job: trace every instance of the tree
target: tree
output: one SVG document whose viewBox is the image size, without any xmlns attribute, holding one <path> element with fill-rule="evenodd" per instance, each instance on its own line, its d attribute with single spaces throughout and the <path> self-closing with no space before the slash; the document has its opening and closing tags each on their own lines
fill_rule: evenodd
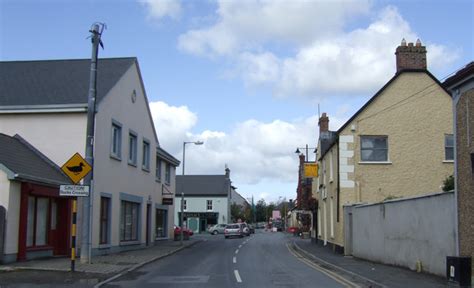
<svg viewBox="0 0 474 288">
<path fill-rule="evenodd" d="M 256 213 L 256 221 L 258 222 L 262 222 L 266 221 L 266 204 L 264 199 L 262 199 L 258 201 L 255 207 Z"/>
<path fill-rule="evenodd" d="M 239 205 L 235 203 L 232 203 L 231 206 L 231 218 L 232 222 L 237 222 L 238 219 L 242 219 L 243 218 L 242 207 Z"/>
<path fill-rule="evenodd" d="M 454 179 L 453 175 L 449 175 L 443 182 L 443 186 L 442 188 L 444 192 L 446 192 L 454 190 Z"/>
</svg>

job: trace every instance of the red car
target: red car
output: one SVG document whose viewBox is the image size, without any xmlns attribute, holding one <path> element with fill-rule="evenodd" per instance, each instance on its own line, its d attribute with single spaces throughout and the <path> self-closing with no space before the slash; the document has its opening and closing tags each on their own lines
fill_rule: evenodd
<svg viewBox="0 0 474 288">
<path fill-rule="evenodd" d="M 298 231 L 299 230 L 298 227 L 288 227 L 287 232 L 292 234 L 296 234 Z"/>
<path fill-rule="evenodd" d="M 174 239 L 176 240 L 180 240 L 181 231 L 181 227 L 177 226 L 174 226 Z M 193 231 L 187 228 L 184 228 L 183 233 L 183 237 L 185 240 L 189 239 L 189 237 L 193 235 Z"/>
</svg>

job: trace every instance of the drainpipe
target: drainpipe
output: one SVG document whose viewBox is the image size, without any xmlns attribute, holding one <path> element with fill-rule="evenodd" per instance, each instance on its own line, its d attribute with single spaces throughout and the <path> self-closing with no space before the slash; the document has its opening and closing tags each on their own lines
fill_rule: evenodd
<svg viewBox="0 0 474 288">
<path fill-rule="evenodd" d="M 457 114 L 456 108 L 460 98 L 460 93 L 459 89 L 456 89 L 453 94 L 453 126 L 454 148 L 454 205 L 454 230 L 455 236 L 455 255 L 460 256 L 459 230 L 458 207 L 458 187 L 457 180 L 458 182 L 457 169 L 458 165 L 457 164 Z"/>
</svg>

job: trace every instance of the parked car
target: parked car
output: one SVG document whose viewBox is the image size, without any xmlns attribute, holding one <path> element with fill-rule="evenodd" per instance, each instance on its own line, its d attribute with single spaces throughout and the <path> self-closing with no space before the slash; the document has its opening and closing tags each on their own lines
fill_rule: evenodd
<svg viewBox="0 0 474 288">
<path fill-rule="evenodd" d="M 288 227 L 287 232 L 292 234 L 297 235 L 297 234 L 299 230 L 299 228 L 297 227 Z"/>
<path fill-rule="evenodd" d="M 224 233 L 225 228 L 227 224 L 217 224 L 213 226 L 211 226 L 208 230 L 208 232 L 213 235 L 222 234 Z"/>
<path fill-rule="evenodd" d="M 243 234 L 246 236 L 250 236 L 250 230 L 248 224 L 244 222 L 245 223 L 239 223 L 242 227 Z"/>
<path fill-rule="evenodd" d="M 183 230 L 183 238 L 184 240 L 188 240 L 193 234 L 193 232 L 191 229 L 185 228 Z M 181 227 L 177 226 L 174 226 L 174 240 L 180 240 L 181 231 Z"/>
<path fill-rule="evenodd" d="M 226 239 L 230 237 L 235 236 L 242 238 L 244 235 L 244 233 L 242 225 L 238 223 L 234 223 L 234 224 L 227 224 L 224 230 L 224 235 Z"/>
<path fill-rule="evenodd" d="M 248 225 L 250 233 L 253 234 L 255 233 L 255 229 L 254 225 L 250 224 Z"/>
</svg>

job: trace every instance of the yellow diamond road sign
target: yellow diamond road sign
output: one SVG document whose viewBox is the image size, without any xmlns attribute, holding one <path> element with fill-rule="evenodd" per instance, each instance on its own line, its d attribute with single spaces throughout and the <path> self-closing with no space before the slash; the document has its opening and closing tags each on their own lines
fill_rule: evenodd
<svg viewBox="0 0 474 288">
<path fill-rule="evenodd" d="M 92 168 L 88 163 L 79 153 L 75 153 L 61 168 L 62 171 L 71 179 L 74 184 L 76 184 L 88 174 L 92 169 Z"/>
</svg>

